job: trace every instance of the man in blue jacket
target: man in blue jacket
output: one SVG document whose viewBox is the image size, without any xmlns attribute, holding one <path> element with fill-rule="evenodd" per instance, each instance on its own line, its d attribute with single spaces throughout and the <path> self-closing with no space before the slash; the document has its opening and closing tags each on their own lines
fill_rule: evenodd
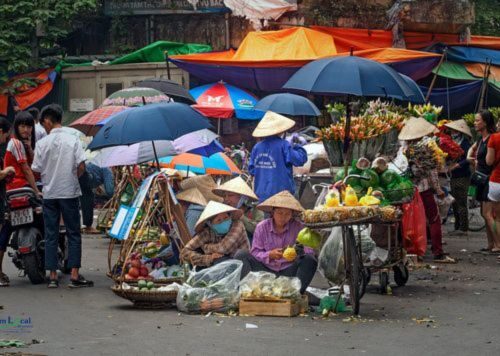
<svg viewBox="0 0 500 356">
<path fill-rule="evenodd" d="M 254 178 L 254 189 L 261 202 L 282 191 L 286 190 L 293 194 L 295 193 L 295 185 L 293 177 L 293 166 L 299 167 L 304 165 L 307 160 L 307 153 L 299 144 L 292 144 L 279 136 L 284 133 L 295 125 L 294 121 L 276 113 L 268 111 L 259 123 L 253 133 L 253 137 L 263 139 L 254 146 L 251 154 L 249 166 L 250 173 Z"/>
</svg>

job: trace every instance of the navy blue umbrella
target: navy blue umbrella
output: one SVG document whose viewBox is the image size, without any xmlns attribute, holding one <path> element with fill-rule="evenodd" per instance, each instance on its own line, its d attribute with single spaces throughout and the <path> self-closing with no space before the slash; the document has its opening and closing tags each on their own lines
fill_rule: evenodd
<svg viewBox="0 0 500 356">
<path fill-rule="evenodd" d="M 166 140 L 174 140 L 186 134 L 199 130 L 211 127 L 207 119 L 197 111 L 186 104 L 180 103 L 161 103 L 157 104 L 152 104 L 123 111 L 113 116 L 98 132 L 89 146 L 89 149 L 94 150 L 112 146 L 129 145 L 145 141 Z"/>
<path fill-rule="evenodd" d="M 389 66 L 384 64 L 363 58 L 354 56 L 345 56 L 343 57 L 330 57 L 314 61 L 304 66 L 293 75 L 283 87 L 283 89 L 322 95 L 346 95 L 376 97 L 385 97 L 411 101 L 418 93 L 408 85 L 401 75 Z"/>
<path fill-rule="evenodd" d="M 404 79 L 406 83 L 412 90 L 415 94 L 408 97 L 410 98 L 412 102 L 420 104 L 425 103 L 425 98 L 420 88 L 414 80 L 407 76 L 403 74 L 400 74 L 403 79 Z"/>
<path fill-rule="evenodd" d="M 261 99 L 255 106 L 255 110 L 266 111 L 272 111 L 281 114 L 293 116 L 320 116 L 321 113 L 314 103 L 302 96 L 288 93 L 280 93 L 269 95 Z"/>
</svg>

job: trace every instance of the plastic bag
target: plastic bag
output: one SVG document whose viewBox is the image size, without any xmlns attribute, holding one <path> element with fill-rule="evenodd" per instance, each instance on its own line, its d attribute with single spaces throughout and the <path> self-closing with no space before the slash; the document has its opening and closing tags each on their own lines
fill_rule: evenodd
<svg viewBox="0 0 500 356">
<path fill-rule="evenodd" d="M 267 272 L 250 272 L 240 283 L 240 298 L 275 298 L 300 299 L 301 295 L 300 296 L 301 282 L 297 277 L 289 277 L 281 276 L 277 278 L 274 274 Z"/>
<path fill-rule="evenodd" d="M 180 288 L 177 297 L 177 307 L 179 311 L 193 313 L 197 312 L 206 313 L 213 311 L 224 312 L 230 310 L 237 309 L 239 300 L 238 288 L 242 269 L 242 261 L 230 260 L 218 264 L 198 272 L 192 272 L 186 282 Z"/>
<path fill-rule="evenodd" d="M 439 210 L 439 213 L 442 220 L 446 219 L 448 216 L 449 211 L 451 207 L 455 200 L 455 198 L 449 194 L 448 195 L 443 198 L 444 199 L 437 198 L 437 202 Z"/>
<path fill-rule="evenodd" d="M 321 234 L 314 230 L 312 230 L 306 227 L 299 232 L 296 242 L 301 244 L 305 246 L 309 247 L 313 249 L 317 249 L 319 248 L 321 244 L 322 238 Z"/>
<path fill-rule="evenodd" d="M 427 227 L 425 211 L 423 203 L 420 194 L 416 193 L 411 202 L 402 206 L 403 214 L 401 225 L 402 223 L 403 246 L 409 254 L 415 254 L 422 257 L 425 254 L 427 245 L 427 236 L 426 227 Z"/>
<path fill-rule="evenodd" d="M 343 250 L 342 231 L 341 227 L 334 227 L 331 232 L 330 235 L 320 251 L 319 260 L 319 269 L 323 276 L 331 282 L 335 284 L 341 284 L 345 277 L 344 258 Z"/>
</svg>

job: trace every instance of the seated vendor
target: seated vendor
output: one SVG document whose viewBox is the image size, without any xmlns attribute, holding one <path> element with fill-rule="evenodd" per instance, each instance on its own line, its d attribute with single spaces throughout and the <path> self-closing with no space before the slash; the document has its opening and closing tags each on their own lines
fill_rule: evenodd
<svg viewBox="0 0 500 356">
<path fill-rule="evenodd" d="M 243 223 L 240 219 L 242 214 L 241 210 L 236 209 L 227 205 L 212 201 L 210 201 L 202 213 L 195 227 L 196 234 L 185 246 L 181 253 L 181 257 L 184 262 L 189 262 L 191 265 L 199 267 L 207 267 L 233 258 L 234 254 L 239 250 L 248 251 L 250 246 Z"/>
<path fill-rule="evenodd" d="M 303 211 L 303 209 L 299 202 L 287 191 L 283 191 L 266 200 L 257 207 L 263 211 L 271 213 L 271 218 L 265 220 L 258 224 L 255 230 L 252 245 L 251 252 L 243 251 L 238 251 L 234 258 L 243 261 L 243 267 L 241 277 L 245 276 L 251 271 L 264 271 L 273 273 L 277 276 L 298 277 L 301 282 L 301 293 L 304 293 L 314 276 L 317 266 L 317 261 L 314 256 L 314 250 L 308 248 L 304 248 L 304 254 L 298 253 L 294 261 L 288 261 L 283 257 L 283 253 L 286 248 L 295 244 L 298 234 L 303 227 L 302 223 L 294 218 L 294 214 Z"/>
<path fill-rule="evenodd" d="M 191 237 L 195 236 L 195 226 L 207 204 L 208 204 L 205 198 L 201 192 L 196 188 L 191 188 L 186 190 L 182 191 L 176 195 L 177 200 L 179 201 L 183 209 L 186 222 Z"/>
<path fill-rule="evenodd" d="M 241 177 L 236 177 L 223 184 L 219 187 L 213 190 L 214 193 L 224 198 L 224 203 L 228 205 L 241 210 L 243 214 L 241 219 L 244 225 L 250 241 L 252 241 L 253 234 L 258 223 L 264 219 L 264 213 L 251 204 L 251 201 L 258 201 L 258 198 L 250 187 L 245 182 Z"/>
</svg>

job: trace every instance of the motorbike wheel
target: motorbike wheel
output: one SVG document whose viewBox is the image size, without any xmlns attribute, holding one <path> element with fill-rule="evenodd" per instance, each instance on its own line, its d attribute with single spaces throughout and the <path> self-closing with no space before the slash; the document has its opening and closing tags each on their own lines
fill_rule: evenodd
<svg viewBox="0 0 500 356">
<path fill-rule="evenodd" d="M 39 258 L 35 253 L 31 253 L 23 256 L 23 262 L 26 273 L 29 279 L 32 284 L 42 284 L 45 280 L 45 269 L 41 264 Z"/>
</svg>

